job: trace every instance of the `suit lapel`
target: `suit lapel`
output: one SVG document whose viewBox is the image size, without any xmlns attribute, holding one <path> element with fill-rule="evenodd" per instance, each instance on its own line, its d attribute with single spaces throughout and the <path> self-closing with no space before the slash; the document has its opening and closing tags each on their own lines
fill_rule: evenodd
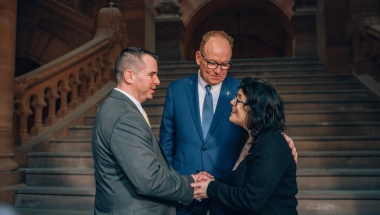
<svg viewBox="0 0 380 215">
<path fill-rule="evenodd" d="M 199 135 L 202 140 L 203 140 L 203 135 L 200 118 L 199 102 L 198 93 L 198 73 L 195 73 L 197 74 L 193 76 L 189 82 L 187 88 L 187 92 L 188 100 L 190 108 L 192 115 L 192 117 L 194 121 L 194 125 L 195 125 Z"/>
<path fill-rule="evenodd" d="M 230 103 L 229 103 L 235 95 L 234 94 L 233 96 L 231 92 L 234 90 L 231 90 L 232 84 L 231 85 L 230 80 L 227 76 L 226 79 L 223 81 L 222 86 L 217 105 L 209 131 L 205 141 L 206 142 L 214 131 L 215 129 L 222 117 L 224 112 L 231 109 Z"/>
<path fill-rule="evenodd" d="M 143 116 L 137 107 L 127 96 L 116 90 L 113 90 L 110 95 L 110 97 L 113 97 L 117 99 L 122 100 L 126 102 L 133 108 L 138 112 L 140 113 L 143 120 L 145 121 L 144 117 Z M 161 153 L 165 160 L 168 166 L 170 166 L 168 161 L 162 148 L 157 138 L 154 134 L 151 128 L 150 130 L 151 136 L 153 136 L 156 141 L 156 143 L 152 143 L 158 145 L 159 149 L 160 149 Z"/>
</svg>

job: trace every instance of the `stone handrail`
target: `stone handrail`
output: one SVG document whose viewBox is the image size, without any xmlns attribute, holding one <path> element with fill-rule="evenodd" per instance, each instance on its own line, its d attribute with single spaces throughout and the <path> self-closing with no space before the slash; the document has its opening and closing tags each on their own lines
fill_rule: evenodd
<svg viewBox="0 0 380 215">
<path fill-rule="evenodd" d="M 77 49 L 35 70 L 15 79 L 14 123 L 14 135 L 18 145 L 24 144 L 33 137 L 38 135 L 47 128 L 76 108 L 109 82 L 109 76 L 111 68 L 110 56 L 114 56 L 119 50 L 114 44 L 114 34 L 111 33 L 102 37 L 95 38 Z"/>
<path fill-rule="evenodd" d="M 380 82 L 380 23 L 376 23 L 378 24 L 372 25 L 367 29 L 368 40 L 367 42 L 368 47 L 372 47 L 368 50 L 368 58 L 369 58 L 372 65 L 371 69 L 369 71 L 369 75 L 373 77 L 379 84 Z"/>
</svg>

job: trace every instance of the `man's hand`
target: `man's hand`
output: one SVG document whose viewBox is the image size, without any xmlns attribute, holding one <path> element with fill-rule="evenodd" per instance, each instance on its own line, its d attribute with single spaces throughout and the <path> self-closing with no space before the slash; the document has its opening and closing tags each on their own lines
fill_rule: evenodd
<svg viewBox="0 0 380 215">
<path fill-rule="evenodd" d="M 215 178 L 212 175 L 204 171 L 201 172 L 197 173 L 198 174 L 193 174 L 191 175 L 193 178 L 195 182 L 205 181 L 206 180 Z"/>
<path fill-rule="evenodd" d="M 298 159 L 298 154 L 296 148 L 292 139 L 284 133 L 282 133 L 283 136 L 286 140 L 288 144 L 290 149 L 292 150 L 292 154 L 296 164 Z"/>
<path fill-rule="evenodd" d="M 195 188 L 194 189 L 194 194 L 193 198 L 199 200 L 197 201 L 201 201 L 202 198 L 208 198 L 207 192 L 208 184 L 214 179 L 208 178 L 205 180 L 194 183 L 191 183 L 191 187 Z"/>
</svg>

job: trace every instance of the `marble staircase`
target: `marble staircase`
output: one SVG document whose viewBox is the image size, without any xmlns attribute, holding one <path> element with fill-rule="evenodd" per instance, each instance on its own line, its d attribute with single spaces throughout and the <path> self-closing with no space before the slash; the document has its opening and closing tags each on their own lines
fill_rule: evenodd
<svg viewBox="0 0 380 215">
<path fill-rule="evenodd" d="M 235 60 L 228 74 L 240 79 L 247 76 L 257 77 L 270 82 L 284 99 L 287 125 L 286 132 L 295 142 L 299 155 L 297 177 L 299 192 L 297 196 L 299 203 L 298 212 L 303 215 L 310 214 L 339 215 L 380 214 L 380 98 L 376 96 L 350 74 L 336 75 L 329 74 L 316 57 L 297 58 L 257 59 Z M 83 124 L 68 126 L 68 137 L 50 140 L 51 152 L 29 152 L 29 167 L 23 169 L 26 174 L 26 185 L 15 190 L 15 207 L 20 214 L 92 214 L 95 190 L 94 173 L 91 149 L 91 135 L 95 114 L 85 114 Z M 176 62 L 172 63 L 161 63 L 158 68 L 161 84 L 157 90 L 153 100 L 148 101 L 142 105 L 148 114 L 154 132 L 158 136 L 167 85 L 172 81 L 195 73 L 197 69 L 195 62 Z"/>
</svg>

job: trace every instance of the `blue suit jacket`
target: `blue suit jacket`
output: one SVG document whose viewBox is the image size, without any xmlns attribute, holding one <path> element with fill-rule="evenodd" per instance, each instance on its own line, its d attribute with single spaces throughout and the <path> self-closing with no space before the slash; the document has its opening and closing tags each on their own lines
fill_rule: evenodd
<svg viewBox="0 0 380 215">
<path fill-rule="evenodd" d="M 168 87 L 160 132 L 160 142 L 169 162 L 177 172 L 184 175 L 191 174 L 204 170 L 217 177 L 227 177 L 233 166 L 236 161 L 235 150 L 241 135 L 247 133 L 244 129 L 230 122 L 229 119 L 231 108 L 230 102 L 238 92 L 239 80 L 227 76 L 223 82 L 218 102 L 207 137 L 203 139 L 199 108 L 198 89 L 198 72 L 197 74 L 170 83 Z"/>
</svg>

